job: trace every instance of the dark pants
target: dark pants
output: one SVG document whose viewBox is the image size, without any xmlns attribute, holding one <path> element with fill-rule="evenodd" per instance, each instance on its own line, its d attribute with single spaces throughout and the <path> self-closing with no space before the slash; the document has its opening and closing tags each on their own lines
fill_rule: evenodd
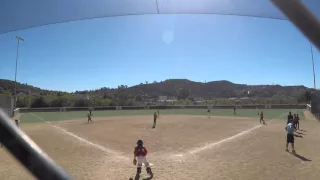
<svg viewBox="0 0 320 180">
<path fill-rule="evenodd" d="M 263 122 L 264 122 L 263 117 L 260 117 L 260 123 Z"/>
<path fill-rule="evenodd" d="M 294 144 L 294 135 L 292 134 L 287 134 L 287 143 L 291 143 Z"/>
</svg>

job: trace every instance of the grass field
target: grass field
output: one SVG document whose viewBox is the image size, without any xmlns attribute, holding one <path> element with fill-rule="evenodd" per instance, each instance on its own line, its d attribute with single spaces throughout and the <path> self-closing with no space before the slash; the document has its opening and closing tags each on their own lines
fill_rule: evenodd
<svg viewBox="0 0 320 180">
<path fill-rule="evenodd" d="M 37 115 L 43 118 L 48 121 L 74 120 L 75 119 L 86 119 L 86 114 L 87 116 L 88 111 L 75 111 L 71 112 L 38 112 L 33 114 Z M 157 110 L 118 110 L 114 111 L 93 111 L 94 117 L 102 117 L 123 116 L 133 116 L 148 115 L 152 118 L 153 113 Z M 210 115 L 215 116 L 227 116 L 240 117 L 259 118 L 258 113 L 262 110 L 252 109 L 244 110 L 239 108 L 236 115 L 233 115 L 233 110 L 225 109 L 216 109 L 211 111 Z M 299 109 L 298 110 L 282 109 L 263 109 L 265 119 L 271 119 L 279 117 L 280 115 L 287 114 L 290 110 L 294 114 L 298 113 L 302 121 L 304 118 L 303 110 Z M 163 115 L 208 115 L 207 111 L 203 109 L 192 109 L 190 110 L 182 109 L 180 110 L 160 110 L 160 116 Z M 24 114 L 21 119 L 21 123 L 41 122 L 41 120 L 29 114 Z M 281 118 L 285 120 L 285 117 Z"/>
<path fill-rule="evenodd" d="M 211 118 L 208 118 L 206 110 L 160 110 L 160 117 L 157 121 L 157 127 L 152 130 L 153 110 L 121 111 L 93 111 L 93 123 L 86 124 L 86 112 L 25 113 L 21 118 L 21 129 L 75 179 L 96 179 L 100 180 L 111 179 L 142 179 L 135 176 L 136 168 L 132 163 L 133 149 L 137 140 L 142 139 L 149 151 L 147 158 L 153 164 L 154 180 L 192 179 L 217 180 L 225 179 L 244 180 L 267 180 L 306 179 L 316 180 L 320 175 L 320 125 L 309 113 L 302 110 L 291 110 L 293 114 L 298 112 L 301 118 L 301 129 L 295 133 L 296 156 L 285 151 L 286 132 L 284 128 L 289 110 L 264 110 L 267 126 L 259 123 L 258 110 L 243 110 L 237 109 L 237 115 L 233 115 L 233 110 L 211 110 Z M 0 179 L 35 179 L 2 148 L 0 152 Z M 144 169 L 141 177 L 147 176 Z"/>
</svg>

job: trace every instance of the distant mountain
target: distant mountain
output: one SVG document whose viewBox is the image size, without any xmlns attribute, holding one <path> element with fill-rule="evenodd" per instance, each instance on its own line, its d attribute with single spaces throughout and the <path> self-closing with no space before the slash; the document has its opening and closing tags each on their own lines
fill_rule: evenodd
<svg viewBox="0 0 320 180">
<path fill-rule="evenodd" d="M 146 96 L 151 98 L 161 96 L 177 96 L 182 91 L 187 92 L 189 96 L 196 97 L 211 98 L 213 97 L 218 98 L 241 97 L 271 97 L 276 95 L 280 93 L 284 96 L 293 96 L 298 93 L 302 93 L 311 89 L 304 86 L 291 86 L 269 85 L 256 85 L 236 84 L 225 80 L 219 81 L 213 81 L 205 83 L 192 81 L 185 79 L 169 79 L 164 81 L 145 84 L 141 84 L 129 87 L 122 85 L 115 89 L 107 88 L 106 87 L 95 90 L 85 91 L 76 91 L 75 94 L 102 95 L 113 96 L 116 94 L 122 93 L 124 92 L 129 93 L 133 96 Z M 27 94 L 28 92 L 37 93 L 43 93 L 58 92 L 54 91 L 45 90 L 25 84 L 17 83 L 17 92 Z M 14 81 L 0 79 L 0 92 L 14 92 Z"/>
<path fill-rule="evenodd" d="M 37 87 L 34 87 L 30 85 L 19 83 L 17 83 L 17 93 L 23 93 L 27 94 L 30 90 L 33 93 L 39 93 L 47 91 L 42 89 L 41 89 Z M 13 93 L 14 91 L 15 84 L 14 81 L 2 79 L 0 79 L 0 93 L 6 92 L 10 92 Z"/>
</svg>

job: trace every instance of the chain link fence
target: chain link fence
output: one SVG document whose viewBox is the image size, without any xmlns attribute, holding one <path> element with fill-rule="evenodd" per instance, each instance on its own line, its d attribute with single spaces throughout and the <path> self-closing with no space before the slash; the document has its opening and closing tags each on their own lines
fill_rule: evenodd
<svg viewBox="0 0 320 180">
<path fill-rule="evenodd" d="M 12 97 L 6 96 L 0 96 L 0 109 L 2 109 L 7 115 L 11 117 L 12 115 L 13 117 L 14 103 L 14 99 Z"/>
<path fill-rule="evenodd" d="M 314 92 L 311 96 L 311 113 L 318 119 L 316 120 L 320 120 L 320 91 L 318 91 Z"/>
</svg>

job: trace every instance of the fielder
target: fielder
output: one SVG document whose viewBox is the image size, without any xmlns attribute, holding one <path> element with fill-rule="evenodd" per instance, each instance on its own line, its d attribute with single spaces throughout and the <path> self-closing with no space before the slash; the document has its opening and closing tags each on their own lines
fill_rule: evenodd
<svg viewBox="0 0 320 180">
<path fill-rule="evenodd" d="M 258 115 L 260 115 L 260 124 L 262 121 L 264 125 L 265 123 L 265 122 L 263 118 L 264 118 L 264 115 L 262 110 L 260 114 L 259 112 Z"/>
<path fill-rule="evenodd" d="M 210 112 L 211 112 L 209 108 L 207 109 L 208 117 L 209 119 L 210 117 Z"/>
<path fill-rule="evenodd" d="M 157 109 L 158 117 L 159 118 L 160 117 L 159 114 L 159 109 Z"/>
<path fill-rule="evenodd" d="M 154 118 L 153 127 L 151 128 L 155 128 L 156 126 L 156 121 L 158 117 L 156 112 L 154 112 Z"/>
<path fill-rule="evenodd" d="M 90 122 L 94 122 L 91 120 L 91 116 L 89 112 L 87 116 L 88 118 L 88 125 L 89 123 Z"/>
<path fill-rule="evenodd" d="M 142 140 L 138 140 L 137 143 L 137 145 L 134 150 L 134 155 L 133 164 L 136 165 L 137 165 L 137 176 L 139 176 L 141 172 L 142 167 L 142 163 L 146 166 L 146 170 L 149 175 L 153 176 L 149 163 L 147 161 L 146 156 L 148 152 L 146 148 L 143 146 L 143 142 Z"/>
</svg>

